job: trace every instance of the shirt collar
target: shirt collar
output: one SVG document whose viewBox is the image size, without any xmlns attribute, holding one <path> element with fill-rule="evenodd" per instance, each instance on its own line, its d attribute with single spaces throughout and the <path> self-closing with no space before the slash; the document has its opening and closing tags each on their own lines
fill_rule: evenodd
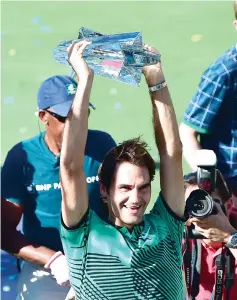
<svg viewBox="0 0 237 300">
<path fill-rule="evenodd" d="M 204 247 L 208 254 L 209 255 L 210 255 L 214 258 L 218 256 L 220 254 L 221 254 L 223 247 L 219 247 L 218 249 L 214 248 L 210 245 L 206 244 L 205 242 L 201 240 L 201 243 L 203 247 Z"/>
</svg>

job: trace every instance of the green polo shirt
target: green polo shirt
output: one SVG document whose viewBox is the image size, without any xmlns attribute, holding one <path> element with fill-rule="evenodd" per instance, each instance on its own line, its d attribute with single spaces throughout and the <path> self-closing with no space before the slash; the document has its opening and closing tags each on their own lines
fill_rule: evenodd
<svg viewBox="0 0 237 300">
<path fill-rule="evenodd" d="M 112 300 L 153 299 L 184 300 L 184 286 L 182 274 L 182 257 L 181 244 L 184 227 L 184 222 L 172 212 L 165 202 L 160 194 L 152 210 L 149 214 L 144 215 L 143 222 L 134 226 L 133 232 L 129 232 L 125 227 L 117 227 L 103 221 L 91 210 L 88 211 L 79 225 L 74 228 L 67 228 L 62 220 L 61 233 L 62 242 L 69 267 L 70 281 L 72 286 L 76 293 L 76 299 L 91 300 L 114 299 Z"/>
</svg>

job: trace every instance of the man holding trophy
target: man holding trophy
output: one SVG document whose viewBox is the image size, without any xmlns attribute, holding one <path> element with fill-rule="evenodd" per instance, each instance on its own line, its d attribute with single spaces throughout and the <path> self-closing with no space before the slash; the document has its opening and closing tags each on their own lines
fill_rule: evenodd
<svg viewBox="0 0 237 300">
<path fill-rule="evenodd" d="M 76 75 L 80 79 L 71 110 L 65 124 L 62 146 L 60 165 L 62 202 L 61 236 L 65 254 L 68 262 L 70 281 L 77 299 L 118 299 L 159 299 L 180 300 L 185 298 L 185 291 L 182 275 L 182 253 L 181 244 L 184 227 L 184 186 L 182 168 L 182 147 L 180 142 L 176 117 L 160 62 L 144 66 L 142 70 L 146 80 L 150 94 L 153 111 L 153 126 L 157 148 L 160 156 L 160 181 L 161 191 L 153 208 L 149 214 L 144 214 L 151 197 L 151 182 L 154 178 L 155 172 L 155 163 L 146 149 L 146 144 L 138 139 L 131 139 L 110 150 L 105 157 L 99 170 L 100 188 L 101 195 L 109 210 L 109 220 L 106 222 L 100 219 L 88 206 L 88 195 L 85 176 L 83 169 L 83 161 L 88 129 L 88 120 L 87 115 L 90 95 L 93 83 L 93 73 L 85 59 L 86 53 L 92 50 L 92 43 L 84 40 L 70 44 L 68 51 L 68 60 Z M 152 47 L 145 45 L 143 50 L 157 56 L 158 52 Z"/>
</svg>

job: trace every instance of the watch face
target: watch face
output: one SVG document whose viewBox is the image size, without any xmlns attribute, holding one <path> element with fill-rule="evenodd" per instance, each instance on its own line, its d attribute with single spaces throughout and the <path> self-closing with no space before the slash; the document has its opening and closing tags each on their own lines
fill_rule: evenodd
<svg viewBox="0 0 237 300">
<path fill-rule="evenodd" d="M 236 233 L 234 234 L 233 234 L 230 241 L 230 245 L 233 247 L 237 247 L 237 233 Z"/>
</svg>

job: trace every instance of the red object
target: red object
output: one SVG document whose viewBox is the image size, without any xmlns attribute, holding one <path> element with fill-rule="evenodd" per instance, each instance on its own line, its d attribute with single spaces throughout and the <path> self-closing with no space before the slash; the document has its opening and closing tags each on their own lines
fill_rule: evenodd
<svg viewBox="0 0 237 300">
<path fill-rule="evenodd" d="M 203 241 L 200 242 L 202 243 L 201 266 L 199 292 L 198 297 L 197 295 L 196 300 L 209 300 L 211 296 L 214 287 L 215 281 L 216 269 L 215 260 L 217 256 L 221 253 L 222 250 L 221 243 L 219 248 L 216 247 L 214 248 L 208 245 Z M 229 300 L 237 300 L 237 262 L 235 259 L 235 279 L 234 284 L 229 293 Z M 232 206 L 232 209 L 230 215 L 235 221 L 235 228 L 237 228 L 237 208 Z M 223 287 L 223 295 L 222 300 L 227 300 L 226 295 L 226 291 Z"/>
<path fill-rule="evenodd" d="M 123 65 L 123 62 L 121 61 L 105 60 L 103 60 L 102 63 L 102 65 L 108 67 L 116 69 L 121 69 Z"/>
<path fill-rule="evenodd" d="M 211 296 L 215 282 L 215 274 L 216 272 L 215 259 L 221 252 L 221 247 L 217 250 L 209 246 L 205 245 L 204 241 L 202 244 L 201 269 L 201 273 L 199 289 L 199 293 L 197 297 L 196 296 L 196 300 L 209 300 Z M 229 296 L 229 300 L 235 300 L 237 295 L 237 262 L 235 259 L 235 281 L 233 286 L 230 290 Z M 222 294 L 223 294 L 222 300 L 227 300 L 226 295 L 226 291 L 224 287 L 223 290 Z M 235 217 L 237 218 L 237 211 Z"/>
<path fill-rule="evenodd" d="M 212 187 L 211 181 L 204 181 L 200 183 L 200 188 L 208 192 L 211 192 L 211 185 Z"/>
<path fill-rule="evenodd" d="M 216 244 L 212 244 L 212 246 L 205 243 L 204 240 L 200 240 L 201 242 L 201 257 L 200 274 L 199 295 L 194 299 L 199 300 L 210 300 L 210 298 L 214 289 L 216 272 L 216 267 L 215 260 L 218 255 L 221 254 L 222 248 L 222 243 Z M 229 300 L 237 300 L 237 260 L 234 260 L 235 266 L 235 277 L 234 284 L 230 290 L 229 295 Z M 235 223 L 235 227 L 237 230 L 237 207 L 232 205 L 232 200 L 230 200 L 231 204 L 231 208 L 227 208 L 227 213 L 230 213 L 231 218 Z M 227 300 L 225 288 L 223 286 L 222 296 L 222 300 Z M 195 240 L 188 240 L 191 247 L 191 251 L 195 244 Z M 225 281 L 225 274 L 224 279 Z"/>
</svg>

